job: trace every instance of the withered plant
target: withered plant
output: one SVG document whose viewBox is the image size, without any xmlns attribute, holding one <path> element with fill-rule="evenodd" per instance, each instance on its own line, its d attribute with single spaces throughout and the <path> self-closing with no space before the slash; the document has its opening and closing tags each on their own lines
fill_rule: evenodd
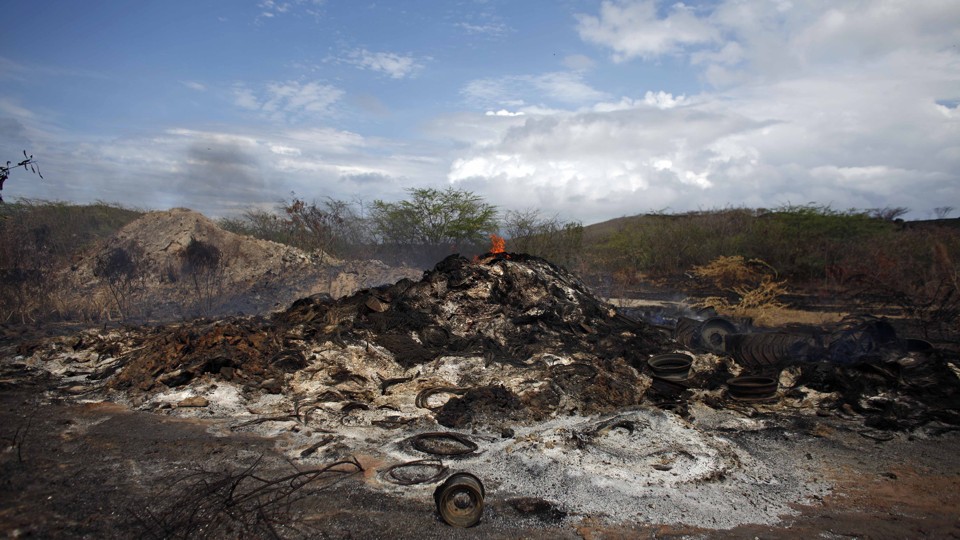
<svg viewBox="0 0 960 540">
<path fill-rule="evenodd" d="M 711 281 L 716 288 L 733 295 L 734 299 L 723 296 L 710 296 L 696 303 L 696 307 L 709 307 L 722 314 L 743 317 L 749 316 L 759 318 L 786 307 L 779 299 L 787 293 L 785 280 L 778 280 L 776 271 L 768 264 L 758 259 L 747 260 L 741 256 L 720 256 L 706 265 L 694 267 L 691 272 L 694 276 Z"/>
<path fill-rule="evenodd" d="M 361 464 L 354 458 L 337 461 L 319 468 L 301 470 L 294 467 L 292 472 L 279 476 L 264 470 L 261 456 L 250 466 L 242 469 L 214 472 L 201 470 L 172 481 L 163 497 L 156 499 L 167 502 L 130 509 L 134 520 L 141 528 L 143 536 L 149 538 L 265 538 L 310 537 L 320 536 L 320 531 L 311 529 L 298 503 L 315 496 L 339 482 L 364 470 Z"/>
<path fill-rule="evenodd" d="M 191 241 L 181 253 L 181 272 L 189 281 L 192 285 L 195 296 L 193 303 L 194 309 L 201 315 L 206 315 L 212 312 L 216 301 L 223 291 L 227 262 L 220 249 L 214 244 L 191 237 Z"/>
<path fill-rule="evenodd" d="M 105 281 L 108 288 L 114 300 L 121 319 L 126 319 L 131 315 L 132 307 L 131 302 L 135 300 L 135 296 L 143 290 L 145 277 L 144 266 L 144 253 L 142 248 L 137 242 L 131 242 L 125 246 L 114 247 L 97 257 L 94 268 L 94 275 Z"/>
</svg>

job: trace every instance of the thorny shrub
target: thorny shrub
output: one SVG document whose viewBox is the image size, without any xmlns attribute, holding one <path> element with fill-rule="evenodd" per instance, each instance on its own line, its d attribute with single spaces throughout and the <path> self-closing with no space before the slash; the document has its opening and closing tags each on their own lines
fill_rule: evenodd
<svg viewBox="0 0 960 540">
<path fill-rule="evenodd" d="M 927 338 L 956 339 L 960 334 L 960 266 L 957 262 L 957 255 L 960 251 L 960 234 L 955 230 L 905 230 L 894 245 L 868 246 L 857 252 L 853 252 L 840 268 L 845 288 L 857 299 L 897 309 L 916 323 L 920 332 Z"/>
<path fill-rule="evenodd" d="M 586 233 L 587 256 L 608 272 L 627 269 L 657 277 L 679 277 L 692 266 L 705 265 L 720 256 L 740 255 L 748 259 L 760 259 L 775 267 L 793 282 L 805 282 L 824 278 L 826 268 L 840 263 L 853 248 L 871 242 L 887 243 L 889 237 L 897 232 L 899 224 L 873 217 L 866 211 L 839 211 L 826 206 L 809 205 L 805 206 L 789 205 L 771 210 L 738 208 L 691 212 L 680 214 L 657 213 L 614 220 L 596 227 Z"/>
<path fill-rule="evenodd" d="M 558 216 L 544 217 L 536 208 L 519 211 L 507 211 L 504 215 L 501 225 L 502 230 L 509 240 L 507 247 L 510 251 L 543 257 L 556 264 L 569 268 L 575 267 L 581 261 L 584 228 L 580 222 L 564 222 Z"/>
<path fill-rule="evenodd" d="M 251 465 L 245 468 L 219 471 L 199 470 L 169 481 L 155 504 L 135 506 L 130 511 L 140 537 L 157 539 L 180 538 L 307 538 L 324 536 L 304 517 L 305 511 L 311 507 L 310 500 L 324 496 L 326 491 L 340 482 L 365 471 L 363 466 L 353 457 L 334 462 L 321 467 L 303 470 L 294 467 L 291 472 L 281 475 L 265 468 L 260 457 Z"/>
</svg>

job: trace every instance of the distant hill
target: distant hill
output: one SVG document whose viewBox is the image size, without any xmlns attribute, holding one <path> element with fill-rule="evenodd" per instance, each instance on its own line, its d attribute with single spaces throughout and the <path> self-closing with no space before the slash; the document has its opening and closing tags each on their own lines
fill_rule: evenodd
<svg viewBox="0 0 960 540">
<path fill-rule="evenodd" d="M 760 259 L 775 268 L 780 275 L 799 283 L 861 275 L 873 280 L 888 281 L 894 273 L 905 279 L 911 272 L 915 275 L 931 275 L 935 258 L 939 257 L 941 265 L 955 266 L 960 259 L 960 218 L 912 221 L 886 220 L 870 216 L 868 212 L 836 211 L 828 207 L 800 206 L 774 210 L 728 209 L 677 214 L 648 214 L 622 217 L 583 227 L 583 254 L 593 272 L 642 274 L 648 276 L 682 276 L 694 266 L 703 265 L 720 256 L 740 255 L 750 259 Z"/>
</svg>

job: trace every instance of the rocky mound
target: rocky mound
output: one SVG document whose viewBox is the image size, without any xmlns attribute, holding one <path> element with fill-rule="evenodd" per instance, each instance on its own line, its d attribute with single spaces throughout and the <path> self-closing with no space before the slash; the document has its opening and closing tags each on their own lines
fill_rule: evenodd
<svg viewBox="0 0 960 540">
<path fill-rule="evenodd" d="M 276 310 L 298 298 L 322 292 L 340 297 L 370 286 L 393 282 L 402 277 L 419 275 L 419 271 L 407 268 L 392 268 L 377 261 L 349 262 L 339 261 L 324 253 L 307 253 L 295 248 L 226 231 L 201 214 L 187 209 L 177 208 L 165 211 L 150 212 L 119 230 L 115 235 L 79 259 L 71 269 L 70 277 L 75 283 L 78 297 L 96 305 L 102 313 L 90 313 L 91 318 L 121 316 L 129 320 L 166 320 L 187 318 L 200 315 L 209 317 L 242 314 L 261 314 Z M 119 249 L 127 252 L 135 261 L 136 272 L 122 276 L 126 306 L 120 307 L 108 284 L 109 279 L 97 274 L 98 264 Z M 193 241 L 215 249 L 219 263 L 202 277 L 200 286 L 184 268 L 187 251 Z"/>
<path fill-rule="evenodd" d="M 198 212 L 182 208 L 175 208 L 165 211 L 150 212 L 119 230 L 106 246 L 101 247 L 99 255 L 105 250 L 117 246 L 124 246 L 134 243 L 140 246 L 150 269 L 157 274 L 167 267 L 180 265 L 183 252 L 193 239 L 216 246 L 227 261 L 240 263 L 226 265 L 226 281 L 235 282 L 266 274 L 285 265 L 304 266 L 321 256 L 327 263 L 336 265 L 338 261 L 325 254 L 309 255 L 299 250 L 277 243 L 239 235 L 221 229 L 217 224 Z"/>
</svg>

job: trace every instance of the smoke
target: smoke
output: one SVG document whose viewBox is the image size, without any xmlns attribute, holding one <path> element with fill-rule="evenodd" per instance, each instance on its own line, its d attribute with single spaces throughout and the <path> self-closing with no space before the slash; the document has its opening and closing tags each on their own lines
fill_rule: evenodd
<svg viewBox="0 0 960 540">
<path fill-rule="evenodd" d="M 186 167 L 185 174 L 179 176 L 171 190 L 195 207 L 206 208 L 221 208 L 226 204 L 250 204 L 261 201 L 265 192 L 270 189 L 259 161 L 255 155 L 235 142 L 198 141 L 191 144 L 186 151 Z"/>
</svg>

